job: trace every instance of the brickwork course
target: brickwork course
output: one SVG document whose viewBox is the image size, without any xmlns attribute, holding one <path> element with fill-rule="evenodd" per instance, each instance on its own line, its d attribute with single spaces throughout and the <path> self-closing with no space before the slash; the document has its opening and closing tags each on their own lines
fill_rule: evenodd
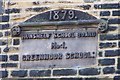
<svg viewBox="0 0 120 80">
<path fill-rule="evenodd" d="M 0 79 L 3 80 L 120 80 L 120 0 L 3 0 L 3 3 L 0 3 L 1 10 L 0 11 Z M 26 20 L 32 18 L 30 17 L 50 10 L 65 9 L 63 8 L 68 9 L 78 10 L 84 12 L 96 17 L 98 19 L 103 19 L 107 21 L 108 21 L 108 29 L 106 32 L 100 33 L 98 35 L 98 45 L 97 60 L 97 64 L 92 66 L 88 66 L 84 68 L 62 68 L 36 69 L 21 69 L 20 66 L 20 56 L 19 49 L 21 42 L 21 37 L 12 37 L 11 31 L 12 27 L 13 27 Z"/>
</svg>

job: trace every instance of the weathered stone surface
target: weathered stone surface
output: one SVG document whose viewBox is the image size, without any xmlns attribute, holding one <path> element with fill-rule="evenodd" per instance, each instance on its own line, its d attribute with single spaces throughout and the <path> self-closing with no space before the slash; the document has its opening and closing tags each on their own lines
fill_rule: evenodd
<svg viewBox="0 0 120 80">
<path fill-rule="evenodd" d="M 101 11 L 100 14 L 100 16 L 110 16 L 110 11 Z"/>
<path fill-rule="evenodd" d="M 79 70 L 79 75 L 99 75 L 100 73 L 99 69 L 95 68 L 85 68 L 87 69 L 83 69 Z"/>
<path fill-rule="evenodd" d="M 120 40 L 118 44 L 118 45 L 120 49 Z"/>
<path fill-rule="evenodd" d="M 96 4 L 93 6 L 97 9 L 118 9 L 119 7 L 119 3 L 115 3 L 107 4 L 109 3 L 105 4 Z"/>
<path fill-rule="evenodd" d="M 113 67 L 106 67 L 103 69 L 103 73 L 106 74 L 113 74 L 115 72 L 115 68 Z"/>
<path fill-rule="evenodd" d="M 23 37 L 23 41 L 21 41 L 20 52 L 21 68 L 27 69 L 30 68 L 36 68 L 37 65 L 37 68 L 64 68 L 81 67 L 85 67 L 96 64 L 97 46 L 97 37 L 96 28 L 91 30 L 90 29 L 85 30 L 81 29 L 67 30 L 58 30 L 56 31 L 52 30 L 48 30 L 36 32 L 32 33 L 32 31 L 27 32 L 24 31 Z M 37 39 L 41 37 L 34 39 L 36 34 L 38 35 L 38 34 L 40 35 L 41 33 L 45 35 L 50 33 L 51 37 L 45 40 L 44 37 L 40 39 Z M 90 38 L 91 34 L 90 32 L 94 32 L 92 34 L 93 35 L 95 36 Z M 33 35 L 33 37 L 27 36 L 29 37 L 25 37 L 28 35 Z M 71 38 L 67 36 L 71 35 L 72 33 L 72 35 Z M 87 33 L 90 36 L 88 37 L 87 38 Z M 87 45 L 92 45 L 92 47 Z M 84 36 L 82 35 L 86 35 L 86 37 Z M 75 34 L 76 36 L 76 37 L 74 36 Z M 58 38 L 57 36 L 58 34 Z M 78 34 L 78 38 L 77 36 Z M 37 55 L 37 59 L 36 57 Z M 66 39 L 65 37 L 66 36 Z"/>
<path fill-rule="evenodd" d="M 76 7 L 80 7 L 81 9 L 81 7 L 85 10 L 89 10 L 91 7 L 91 5 L 80 5 Z"/>
<path fill-rule="evenodd" d="M 0 30 L 9 29 L 10 27 L 10 25 L 8 24 L 0 24 Z"/>
<path fill-rule="evenodd" d="M 76 14 L 77 18 L 69 19 L 67 16 L 69 16 L 68 14 L 66 17 L 65 19 L 61 19 L 61 18 L 55 20 L 53 19 L 49 19 L 49 15 L 50 11 L 46 12 L 42 14 L 39 14 L 25 21 L 24 23 L 29 22 L 43 22 L 56 21 L 66 21 L 79 20 L 95 20 L 96 18 L 95 17 L 90 15 L 87 13 L 81 12 L 83 11 L 71 10 L 74 11 Z M 65 11 L 69 11 L 72 9 L 65 9 Z M 63 11 L 61 10 L 54 10 L 57 11 Z M 64 10 L 64 9 L 63 8 L 63 10 Z"/>
<path fill-rule="evenodd" d="M 105 57 L 109 57 L 120 56 L 120 50 L 106 50 L 105 53 Z"/>
<path fill-rule="evenodd" d="M 112 16 L 120 16 L 120 10 L 115 10 L 117 11 L 112 11 Z"/>
<path fill-rule="evenodd" d="M 6 45 L 8 43 L 4 40 L 0 40 L 0 45 Z"/>
<path fill-rule="evenodd" d="M 13 45 L 19 45 L 20 44 L 20 40 L 18 39 L 14 39 L 13 41 Z"/>
<path fill-rule="evenodd" d="M 110 34 L 106 35 L 100 35 L 100 39 L 101 41 L 106 40 L 116 40 L 120 39 L 120 34 Z"/>
<path fill-rule="evenodd" d="M 1 31 L 0 33 L 0 37 L 3 37 L 3 33 Z"/>
<path fill-rule="evenodd" d="M 115 18 L 113 19 L 109 19 L 108 24 L 120 24 L 120 18 Z"/>
<path fill-rule="evenodd" d="M 98 53 L 99 57 L 102 57 L 103 56 L 103 52 L 101 51 Z"/>
<path fill-rule="evenodd" d="M 116 74 L 120 74 L 120 70 L 119 68 L 116 72 Z"/>
<path fill-rule="evenodd" d="M 120 80 L 120 76 L 116 76 L 115 75 L 114 80 Z"/>
<path fill-rule="evenodd" d="M 120 69 L 120 58 L 118 58 L 117 68 Z"/>
<path fill-rule="evenodd" d="M 9 51 L 9 47 L 5 47 L 7 48 L 3 48 L 5 49 L 2 51 L 7 52 Z"/>
<path fill-rule="evenodd" d="M 11 76 L 16 77 L 26 77 L 27 75 L 27 70 L 20 70 L 18 71 L 12 71 Z"/>
<path fill-rule="evenodd" d="M 91 3 L 97 0 L 84 0 L 84 2 L 89 3 Z"/>
<path fill-rule="evenodd" d="M 3 68 L 9 68 L 18 67 L 18 64 L 16 63 L 2 63 L 1 66 Z"/>
<path fill-rule="evenodd" d="M 58 80 L 83 80 L 83 78 L 61 78 Z"/>
<path fill-rule="evenodd" d="M 33 77 L 41 77 L 50 76 L 51 74 L 51 70 L 31 70 L 30 72 L 30 76 Z"/>
<path fill-rule="evenodd" d="M 10 36 L 10 31 L 6 31 L 5 34 L 5 36 Z"/>
<path fill-rule="evenodd" d="M 8 60 L 8 56 L 6 55 L 0 55 L 0 61 L 7 61 Z"/>
<path fill-rule="evenodd" d="M 0 15 L 4 13 L 3 5 L 3 1 L 1 0 L 0 3 Z"/>
<path fill-rule="evenodd" d="M 114 80 L 111 78 L 96 78 L 92 77 L 94 78 L 24 78 L 26 79 L 18 78 L 6 78 L 2 80 Z"/>
<path fill-rule="evenodd" d="M 108 77 L 104 78 L 99 78 L 99 80 L 113 80 L 113 78 L 109 78 Z"/>
<path fill-rule="evenodd" d="M 2 12 L 0 16 L 8 16 L 8 17 L 0 17 L 0 47 L 0 54 L 0 71 L 0 78 L 4 78 L 1 80 L 120 80 L 120 40 L 119 26 L 120 22 L 120 9 L 119 11 L 120 5 L 120 1 L 118 0 L 38 0 L 35 2 L 30 2 L 30 6 L 28 1 L 26 7 L 24 7 L 24 5 L 18 3 L 22 1 L 20 1 L 16 3 L 12 0 L 7 0 L 8 2 L 3 3 L 2 6 L 3 7 L 5 7 L 4 12 L 3 14 L 3 9 L 4 8 L 0 9 L 0 13 L 2 11 Z M 37 14 L 35 19 L 33 19 L 34 22 L 38 20 L 35 20 L 39 18 L 38 22 L 47 21 L 49 22 L 49 20 L 45 19 L 45 17 L 49 18 L 49 14 L 48 16 L 42 14 L 42 15 L 39 19 L 40 14 L 41 13 L 52 10 L 59 9 L 60 7 L 60 10 L 65 9 L 73 9 L 84 12 L 83 14 L 87 13 L 89 15 L 94 15 L 95 19 L 100 19 L 104 18 L 108 23 L 108 27 L 109 27 L 107 31 L 103 33 L 98 33 L 98 43 L 99 45 L 96 47 L 101 49 L 97 50 L 96 48 L 98 54 L 97 57 L 96 61 L 98 61 L 97 65 L 96 63 L 94 69 L 89 69 L 92 66 L 86 66 L 88 69 L 79 70 L 75 71 L 71 69 L 64 70 L 65 69 L 59 70 L 62 68 L 54 68 L 49 72 L 48 70 L 36 69 L 35 70 L 30 68 L 30 69 L 25 70 L 21 68 L 21 70 L 17 70 L 19 67 L 21 63 L 19 63 L 19 53 L 20 48 L 19 46 L 21 41 L 17 40 L 13 40 L 19 37 L 16 37 L 12 38 L 11 34 L 12 33 L 8 31 L 13 27 L 14 23 L 15 25 L 20 24 L 16 21 L 23 21 L 29 17 L 31 17 L 30 22 L 34 13 Z M 81 16 L 80 19 L 82 20 L 86 20 L 93 19 L 86 15 L 86 16 L 79 14 Z M 100 72 L 95 69 L 99 67 L 101 68 Z M 56 28 L 61 28 L 61 26 L 57 26 Z M 13 41 L 9 41 L 9 37 Z M 8 14 L 11 15 L 10 19 L 8 15 Z M 36 61 L 37 63 L 42 62 L 40 61 Z M 9 42 L 5 40 L 2 39 L 7 39 Z M 9 71 L 1 71 L 4 70 L 4 69 Z M 15 4 L 11 4 L 12 1 Z M 13 22 L 12 21 L 8 22 L 11 19 Z M 59 22 L 60 18 L 59 20 L 55 20 Z M 0 0 L 3 1 L 7 1 L 5 0 Z M 76 2 L 73 1 L 78 1 L 78 3 Z M 23 10 L 22 6 L 23 7 L 25 8 Z M 12 13 L 14 14 L 10 14 L 8 13 Z M 69 49 L 68 45 L 67 43 L 67 46 Z M 82 25 L 78 26 L 81 27 L 81 26 Z M 57 51 L 58 50 L 54 51 L 57 52 Z M 76 69 L 75 66 L 74 69 Z M 28 70 L 27 74 L 26 72 Z M 93 25 L 96 26 L 98 25 Z M 100 50 L 101 52 L 98 51 Z M 40 53 L 39 51 L 38 54 Z M 29 64 L 32 65 L 34 64 Z M 92 67 L 94 66 L 93 64 Z M 101 78 L 98 77 L 103 77 Z"/>
<path fill-rule="evenodd" d="M 15 8 L 11 8 L 13 9 L 6 9 L 5 12 L 6 14 L 15 13 L 20 13 L 21 9 Z"/>
<path fill-rule="evenodd" d="M 1 47 L 0 49 L 0 54 L 1 52 Z"/>
<path fill-rule="evenodd" d="M 11 55 L 10 54 L 9 59 L 13 61 L 18 61 L 19 60 L 19 56 L 17 55 Z"/>
<path fill-rule="evenodd" d="M 115 63 L 115 59 L 101 59 L 98 61 L 100 65 L 105 66 L 110 65 L 114 65 Z"/>
<path fill-rule="evenodd" d="M 118 27 L 116 26 L 109 26 L 108 30 L 110 31 L 114 31 L 117 30 Z"/>
<path fill-rule="evenodd" d="M 9 20 L 9 15 L 4 15 L 6 16 L 0 16 L 0 22 L 8 22 Z"/>
<path fill-rule="evenodd" d="M 85 80 L 101 80 L 98 78 L 85 78 Z"/>
<path fill-rule="evenodd" d="M 77 74 L 77 70 L 71 69 L 62 69 L 60 70 L 54 70 L 53 73 L 54 76 L 63 76 L 76 75 Z"/>
<path fill-rule="evenodd" d="M 101 49 L 104 48 L 112 48 L 117 46 L 117 43 L 113 42 L 114 43 L 110 42 L 106 42 L 108 43 L 100 43 L 99 46 Z"/>
<path fill-rule="evenodd" d="M 8 71 L 0 71 L 0 78 L 6 78 L 8 75 Z"/>
</svg>

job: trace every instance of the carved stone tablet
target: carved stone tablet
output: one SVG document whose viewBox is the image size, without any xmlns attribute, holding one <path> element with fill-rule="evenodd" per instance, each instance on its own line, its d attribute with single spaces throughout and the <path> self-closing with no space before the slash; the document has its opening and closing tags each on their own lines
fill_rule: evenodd
<svg viewBox="0 0 120 80">
<path fill-rule="evenodd" d="M 82 28 L 78 28 L 80 29 L 71 29 L 53 30 L 39 30 L 41 31 L 36 30 L 26 31 L 22 32 L 21 36 L 23 40 L 22 41 L 20 48 L 20 67 L 25 69 L 30 68 L 65 68 L 80 67 L 84 67 L 91 66 L 96 64 L 97 44 L 97 37 L 96 28 L 86 28 L 88 29 Z"/>
</svg>

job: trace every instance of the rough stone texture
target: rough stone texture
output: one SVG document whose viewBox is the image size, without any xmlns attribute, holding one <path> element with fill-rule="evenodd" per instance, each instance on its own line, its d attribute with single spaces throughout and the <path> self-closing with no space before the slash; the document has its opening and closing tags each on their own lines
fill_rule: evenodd
<svg viewBox="0 0 120 80">
<path fill-rule="evenodd" d="M 14 39 L 13 41 L 13 45 L 19 45 L 20 44 L 20 40 L 18 39 Z"/>
<path fill-rule="evenodd" d="M 43 78 L 45 79 L 41 78 L 27 78 L 23 79 L 19 78 L 6 78 L 2 80 L 114 80 L 111 78 Z"/>
<path fill-rule="evenodd" d="M 99 80 L 97 79 L 90 79 L 92 78 L 88 79 L 76 78 L 43 78 L 45 79 L 41 78 L 27 78 L 23 79 L 19 78 L 7 78 L 2 80 Z"/>
<path fill-rule="evenodd" d="M 119 77 L 120 71 L 120 40 L 120 34 L 118 34 L 119 27 L 120 21 L 120 17 L 119 19 L 120 13 L 119 9 L 120 7 L 119 0 L 40 0 L 32 2 L 28 2 L 31 0 L 28 0 L 27 5 L 24 2 L 26 2 L 25 0 L 24 1 L 23 3 L 20 3 L 22 0 L 18 2 L 13 2 L 10 0 L 11 2 L 7 3 L 1 7 L 5 7 L 4 12 L 3 14 L 0 14 L 0 75 L 1 73 L 0 78 L 1 77 L 5 78 L 2 80 L 120 80 L 120 75 Z M 103 33 L 98 33 L 98 49 L 98 54 L 96 60 L 98 63 L 95 65 L 91 66 L 87 66 L 86 65 L 87 69 L 82 68 L 66 69 L 61 68 L 57 69 L 58 68 L 46 70 L 38 69 L 26 69 L 28 70 L 20 69 L 19 71 L 19 51 L 19 47 L 21 40 L 19 37 L 14 37 L 14 39 L 11 35 L 11 28 L 17 25 L 21 22 L 29 20 L 34 14 L 38 15 L 40 13 L 46 12 L 52 10 L 65 9 L 63 8 L 77 10 L 83 12 L 84 12 L 89 15 L 94 16 L 94 19 L 102 19 L 108 21 L 108 31 L 107 31 Z M 86 18 L 87 20 L 89 19 L 93 19 L 93 18 L 79 14 L 80 18 L 82 19 Z M 44 22 L 43 17 L 49 17 L 42 14 L 41 18 L 37 17 L 36 19 L 39 19 Z M 7 14 L 10 13 L 9 15 L 11 16 L 10 18 Z M 4 71 L 4 69 L 8 70 L 9 71 Z M 99 72 L 99 69 L 96 68 L 101 68 Z M 36 21 L 38 20 L 34 20 L 32 21 Z M 94 25 L 97 26 L 99 25 Z M 9 40 L 11 39 L 12 41 Z"/>
<path fill-rule="evenodd" d="M 97 62 L 99 62 L 99 64 L 105 66 L 110 65 L 114 65 L 115 63 L 115 59 L 101 59 Z"/>
<path fill-rule="evenodd" d="M 101 51 L 98 53 L 99 57 L 102 57 L 103 56 L 103 52 Z"/>
<path fill-rule="evenodd" d="M 106 67 L 103 69 L 103 73 L 106 74 L 113 74 L 115 71 L 114 67 Z"/>
<path fill-rule="evenodd" d="M 3 33 L 1 31 L 0 33 L 0 37 L 3 37 Z"/>
<path fill-rule="evenodd" d="M 31 70 L 30 72 L 30 76 L 33 77 L 39 77 L 50 76 L 51 74 L 51 70 Z"/>
<path fill-rule="evenodd" d="M 111 31 L 115 31 L 117 28 L 117 26 L 109 26 L 108 30 Z"/>
<path fill-rule="evenodd" d="M 0 49 L 0 55 L 1 53 L 1 47 Z"/>
<path fill-rule="evenodd" d="M 112 48 L 117 46 L 117 43 L 113 42 L 114 43 L 110 43 L 106 42 L 108 43 L 100 43 L 99 46 L 101 49 L 104 48 Z"/>
<path fill-rule="evenodd" d="M 118 45 L 120 49 L 120 41 L 118 44 Z"/>
<path fill-rule="evenodd" d="M 120 24 L 120 19 L 119 18 L 115 18 L 113 19 L 109 19 L 108 25 L 109 24 Z"/>
<path fill-rule="evenodd" d="M 84 2 L 89 3 L 91 3 L 97 0 L 84 0 Z"/>
<path fill-rule="evenodd" d="M 116 74 L 120 74 L 120 69 L 116 71 Z"/>
<path fill-rule="evenodd" d="M 0 45 L 6 45 L 8 43 L 6 41 L 0 40 Z"/>
<path fill-rule="evenodd" d="M 10 27 L 10 25 L 8 24 L 0 24 L 0 30 L 9 29 Z"/>
<path fill-rule="evenodd" d="M 3 61 L 7 61 L 8 60 L 8 56 L 6 55 L 0 55 L 0 62 Z"/>
<path fill-rule="evenodd" d="M 120 16 L 120 11 L 118 10 L 115 11 L 114 10 L 112 16 Z"/>
<path fill-rule="evenodd" d="M 106 3 L 108 4 L 96 4 L 93 6 L 97 9 L 118 9 L 119 7 L 119 3 L 114 3 L 110 4 Z"/>
<path fill-rule="evenodd" d="M 0 14 L 3 14 L 4 13 L 2 3 L 3 5 L 3 1 L 0 1 Z"/>
<path fill-rule="evenodd" d="M 87 69 L 83 69 L 79 70 L 79 75 L 96 75 L 100 74 L 99 69 L 95 68 L 85 68 Z"/>
<path fill-rule="evenodd" d="M 11 76 L 16 77 L 26 77 L 27 75 L 27 70 L 20 70 L 18 71 L 12 71 Z"/>
<path fill-rule="evenodd" d="M 60 78 L 60 80 L 84 80 L 81 78 Z"/>
<path fill-rule="evenodd" d="M 2 63 L 1 66 L 3 68 L 9 68 L 18 67 L 18 64 L 16 63 Z"/>
<path fill-rule="evenodd" d="M 5 12 L 6 14 L 13 13 L 20 13 L 20 9 L 14 8 L 12 9 L 6 9 Z"/>
<path fill-rule="evenodd" d="M 3 51 L 5 52 L 8 52 L 9 50 L 9 48 L 7 47 L 6 48 L 5 47 Z"/>
<path fill-rule="evenodd" d="M 6 78 L 8 75 L 8 71 L 0 71 L 0 78 Z"/>
<path fill-rule="evenodd" d="M 107 35 L 100 35 L 100 39 L 101 41 L 106 40 L 116 40 L 120 39 L 120 34 L 111 34 Z"/>
<path fill-rule="evenodd" d="M 65 76 L 76 75 L 77 74 L 77 70 L 71 69 L 63 69 L 61 70 L 54 70 L 53 73 L 54 76 Z"/>
<path fill-rule="evenodd" d="M 85 78 L 85 80 L 101 80 L 98 78 Z"/>
<path fill-rule="evenodd" d="M 100 16 L 110 16 L 110 12 L 108 11 L 101 11 L 100 14 Z"/>
<path fill-rule="evenodd" d="M 120 69 L 120 58 L 118 58 L 118 61 L 117 68 Z"/>
<path fill-rule="evenodd" d="M 5 36 L 10 36 L 10 31 L 6 31 L 5 34 Z"/>
<path fill-rule="evenodd" d="M 120 56 L 120 50 L 106 50 L 105 53 L 105 57 L 109 57 Z"/>
<path fill-rule="evenodd" d="M 13 61 L 18 61 L 19 60 L 19 56 L 17 55 L 11 55 L 10 54 L 9 59 Z"/>
<path fill-rule="evenodd" d="M 120 80 L 120 76 L 116 76 L 115 75 L 114 80 Z"/>
<path fill-rule="evenodd" d="M 89 10 L 91 7 L 91 5 L 81 5 L 76 7 L 81 7 L 85 10 Z"/>
<path fill-rule="evenodd" d="M 9 16 L 7 15 L 5 16 L 0 16 L 0 22 L 8 22 L 9 20 Z"/>
</svg>

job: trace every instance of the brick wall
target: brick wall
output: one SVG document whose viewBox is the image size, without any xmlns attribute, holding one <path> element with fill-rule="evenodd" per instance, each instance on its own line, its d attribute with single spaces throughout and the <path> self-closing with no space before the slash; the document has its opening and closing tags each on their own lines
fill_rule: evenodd
<svg viewBox="0 0 120 80">
<path fill-rule="evenodd" d="M 12 1 L 8 3 L 6 0 L 3 4 L 4 8 L 4 13 L 0 15 L 0 78 L 4 80 L 9 80 L 18 79 L 31 80 L 36 79 L 43 80 L 102 80 L 120 80 L 120 16 L 120 9 L 119 11 L 120 5 L 119 0 L 77 0 L 73 1 L 75 0 L 62 1 L 64 0 L 58 1 L 51 0 L 45 1 L 20 1 L 16 1 L 12 2 Z M 108 28 L 107 32 L 101 33 L 98 34 L 98 50 L 97 61 L 97 65 L 91 66 L 89 66 L 85 68 L 65 68 L 59 69 L 55 68 L 43 69 L 22 69 L 20 68 L 19 49 L 21 41 L 21 37 L 12 37 L 11 34 L 11 28 L 16 25 L 17 25 L 21 22 L 23 22 L 28 19 L 33 15 L 35 15 L 43 12 L 49 10 L 55 9 L 59 9 L 60 8 L 66 8 L 78 10 L 85 12 L 94 16 L 99 19 L 103 19 L 108 21 Z M 27 7 L 26 5 L 27 2 Z"/>
</svg>

